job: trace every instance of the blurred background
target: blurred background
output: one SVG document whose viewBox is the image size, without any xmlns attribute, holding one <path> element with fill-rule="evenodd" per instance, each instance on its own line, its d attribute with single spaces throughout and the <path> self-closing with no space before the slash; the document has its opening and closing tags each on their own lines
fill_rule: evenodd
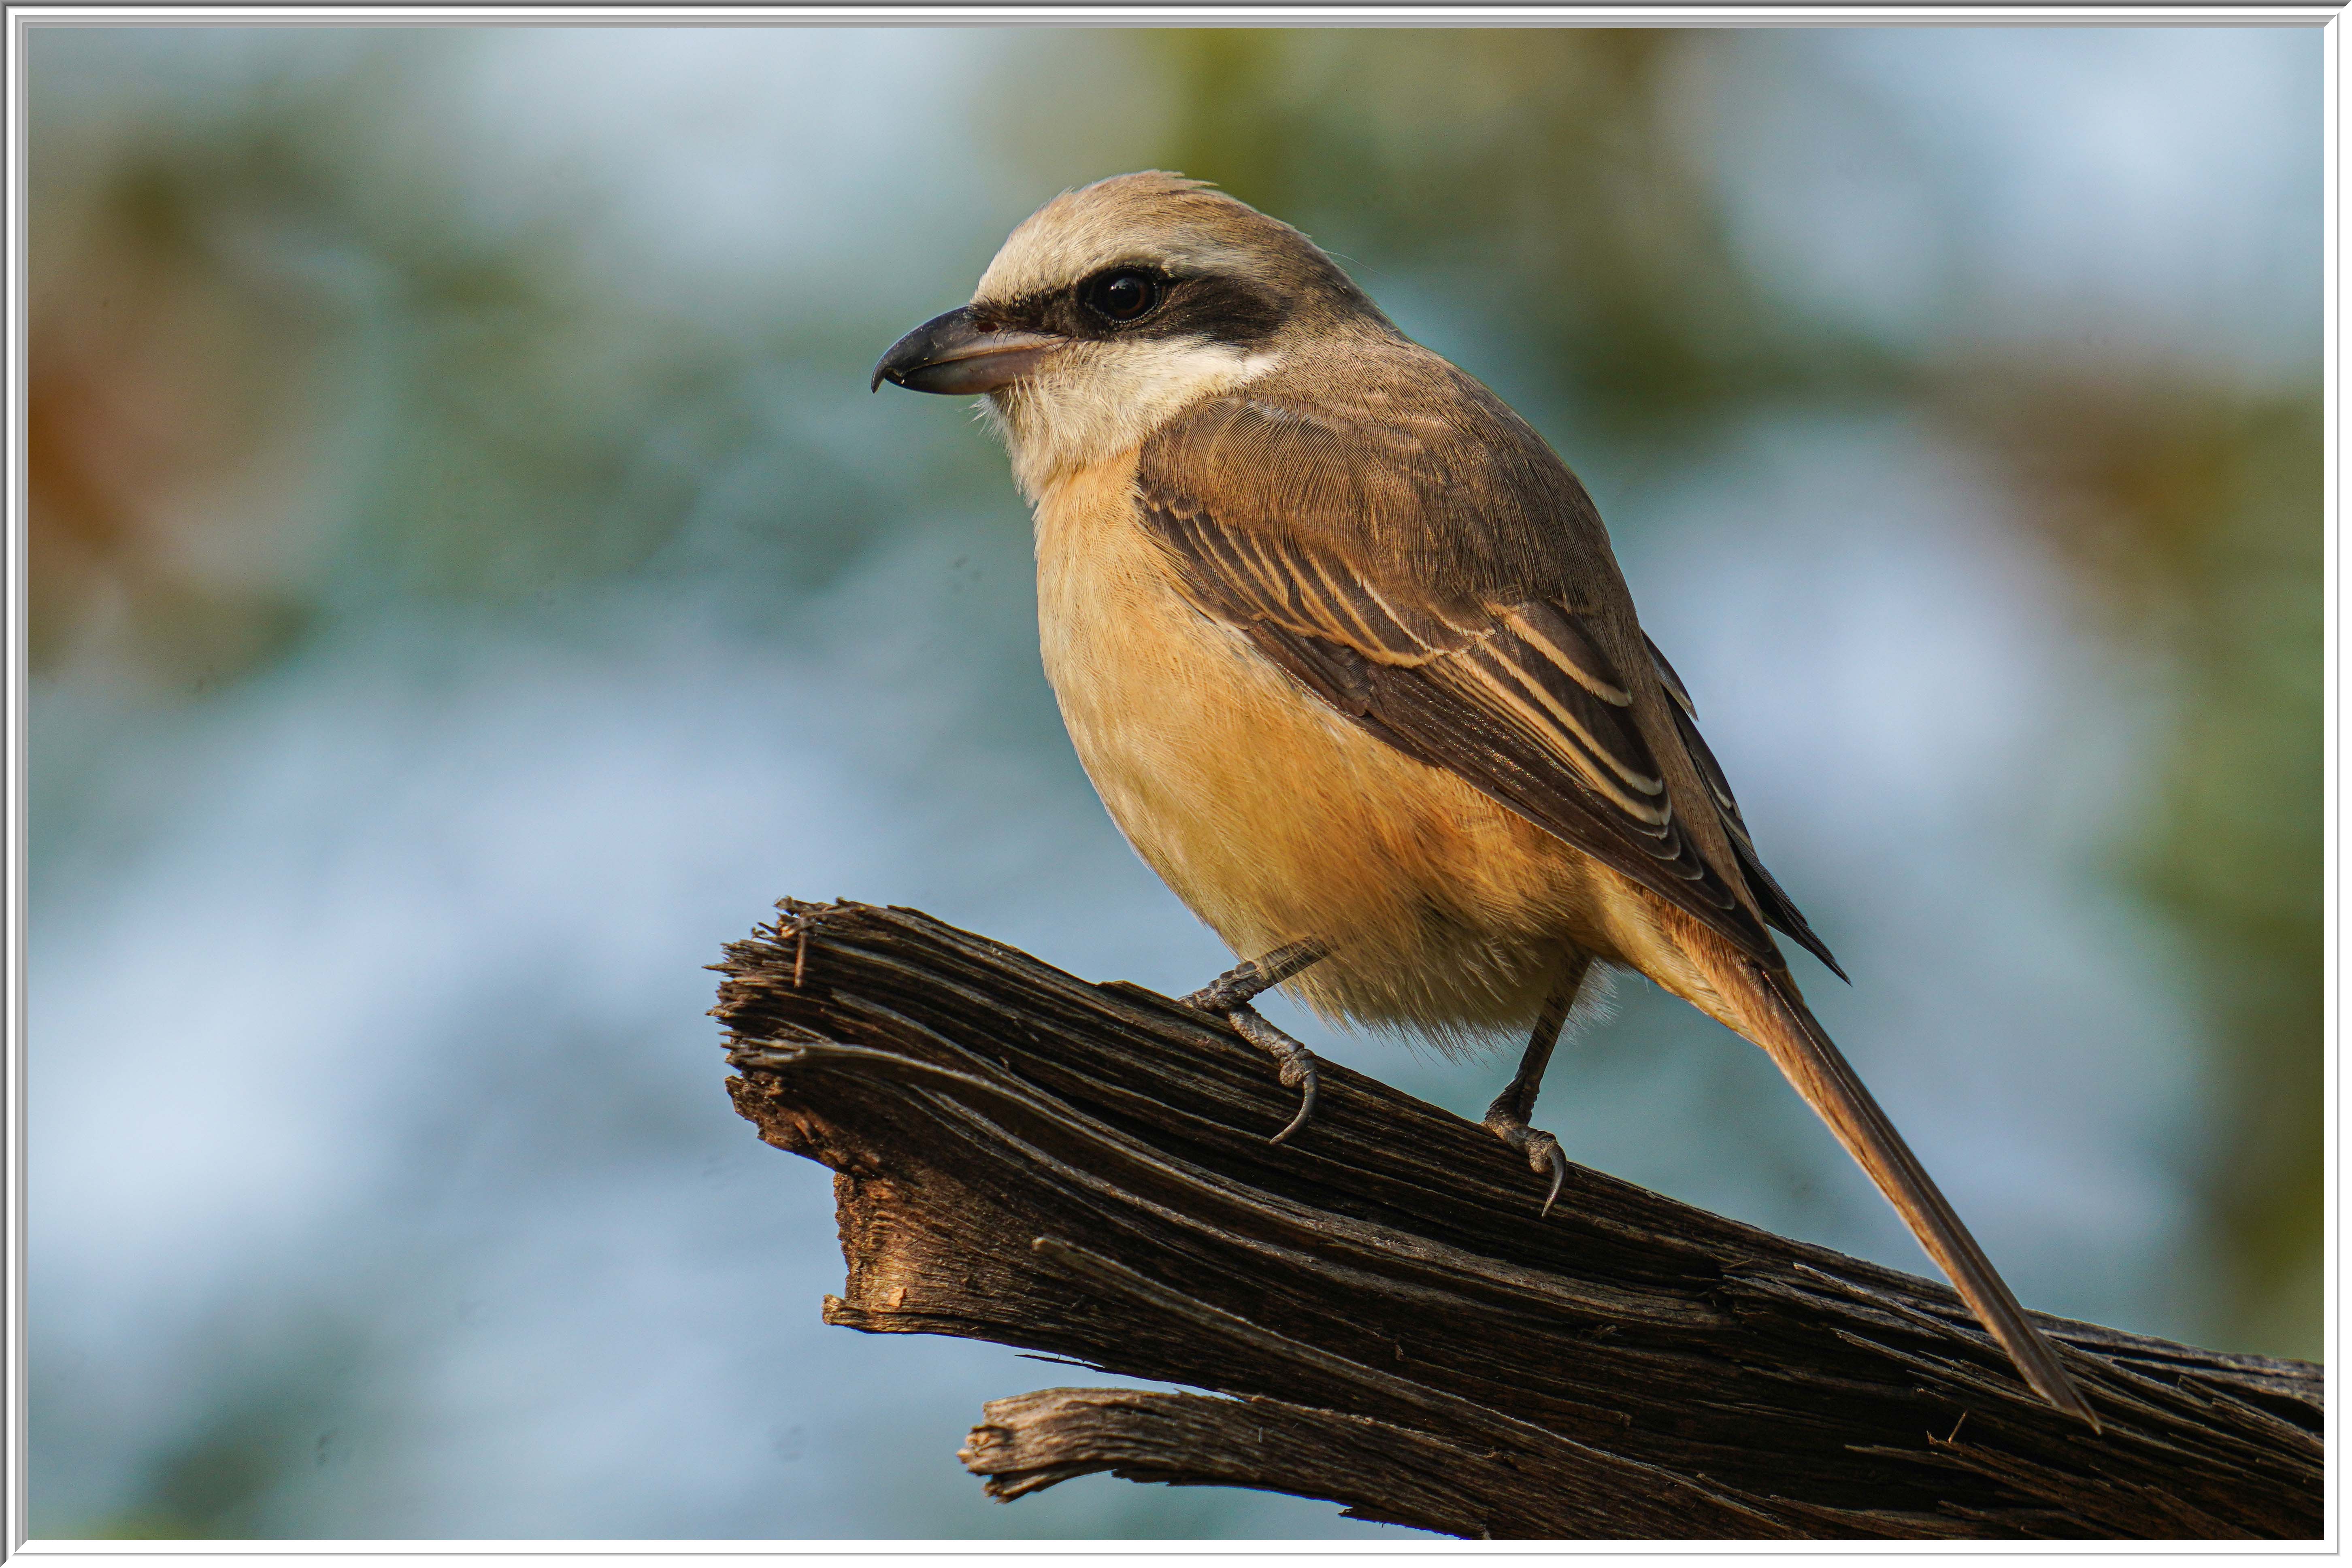
<svg viewBox="0 0 2352 1568">
<path fill-rule="evenodd" d="M 985 1345 L 822 1328 L 816 1304 L 841 1279 L 826 1172 L 761 1146 L 727 1104 L 707 964 L 784 895 L 914 904 L 1087 975 L 1187 990 L 1231 960 L 1124 847 L 1076 764 L 1036 663 L 1028 524 L 989 436 L 951 402 L 865 390 L 869 365 L 901 330 L 962 300 L 1009 227 L 1060 188 L 1139 166 L 1182 169 L 1304 226 L 1409 331 L 1496 386 L 1555 442 L 1600 500 L 1649 628 L 1685 674 L 1766 857 L 1856 980 L 1797 961 L 1821 1011 L 2030 1305 L 2227 1349 L 2317 1357 L 2321 1342 L 2321 37 L 2315 29 L 1239 31 L 33 28 L 30 54 L 30 1288 L 32 1530 L 37 1536 L 524 1537 L 1407 1536 L 1297 1500 L 1089 1479 L 1003 1508 L 952 1457 L 984 1399 L 1097 1376 Z M 1639 982 L 1554 1065 L 1540 1116 L 1578 1159 L 1721 1212 L 1919 1271 L 1925 1258 L 1760 1054 Z M 1475 1118 L 1510 1068 L 1331 1034 L 1284 1014 L 1320 1048 Z"/>
</svg>

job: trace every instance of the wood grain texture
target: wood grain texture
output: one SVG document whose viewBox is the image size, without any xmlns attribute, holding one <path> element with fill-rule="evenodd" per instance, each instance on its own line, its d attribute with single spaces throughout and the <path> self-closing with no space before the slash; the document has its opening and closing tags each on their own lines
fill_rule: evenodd
<svg viewBox="0 0 2352 1568">
<path fill-rule="evenodd" d="M 734 1102 L 767 1142 L 834 1169 L 847 1281 L 825 1321 L 870 1331 L 962 1334 L 1213 1392 L 1209 1395 L 1061 1388 L 991 1404 L 962 1457 L 1006 1499 L 1096 1470 L 1166 1482 L 1247 1486 L 1334 1500 L 1360 1515 L 1457 1535 L 1531 1538 L 2316 1538 L 2322 1530 L 2322 1373 L 2307 1363 L 2220 1353 L 2037 1314 L 2106 1428 L 2097 1436 L 2036 1399 L 1947 1287 L 1758 1230 L 1573 1165 L 1551 1218 L 1538 1222 L 1523 1163 L 1480 1127 L 1327 1062 L 1318 1119 L 1287 1146 L 1267 1145 L 1292 1109 L 1265 1058 L 1216 1021 L 1126 984 L 1093 984 L 911 910 L 786 902 L 776 923 L 728 948 L 717 1015 L 728 1029 Z"/>
</svg>

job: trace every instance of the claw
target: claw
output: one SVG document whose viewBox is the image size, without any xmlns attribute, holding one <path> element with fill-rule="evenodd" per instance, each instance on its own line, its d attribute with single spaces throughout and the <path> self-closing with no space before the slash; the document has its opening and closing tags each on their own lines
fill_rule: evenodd
<svg viewBox="0 0 2352 1568">
<path fill-rule="evenodd" d="M 1317 1105 L 1319 1087 L 1318 1077 L 1309 1065 L 1295 1076 L 1303 1082 L 1300 1104 L 1293 1119 L 1283 1130 L 1271 1137 L 1269 1144 L 1280 1145 L 1308 1122 Z M 1294 1085 L 1294 1074 L 1291 1067 L 1286 1066 L 1280 1076 L 1286 1087 Z"/>
<path fill-rule="evenodd" d="M 1483 1123 L 1509 1147 L 1524 1155 L 1534 1173 L 1551 1176 L 1549 1185 L 1538 1215 L 1546 1218 L 1564 1186 L 1569 1163 L 1554 1135 L 1528 1125 L 1520 1112 L 1500 1101 L 1488 1113 Z"/>
<path fill-rule="evenodd" d="M 1307 1123 L 1316 1107 L 1320 1088 L 1314 1055 L 1305 1046 L 1263 1017 L 1255 1008 L 1244 1003 L 1228 1008 L 1223 1015 L 1237 1033 L 1275 1058 L 1279 1066 L 1278 1079 L 1284 1086 L 1301 1089 L 1300 1107 L 1291 1121 L 1269 1141 L 1276 1145 L 1285 1142 Z"/>
<path fill-rule="evenodd" d="M 1539 1212 L 1539 1219 L 1548 1217 L 1549 1210 L 1561 1192 L 1568 1168 L 1568 1162 L 1555 1139 L 1549 1142 L 1549 1161 L 1552 1177 L 1549 1191 Z"/>
</svg>

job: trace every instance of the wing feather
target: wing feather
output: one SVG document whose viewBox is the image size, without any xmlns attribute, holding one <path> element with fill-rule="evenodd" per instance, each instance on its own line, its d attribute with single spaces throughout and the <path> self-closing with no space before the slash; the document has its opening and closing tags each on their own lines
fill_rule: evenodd
<svg viewBox="0 0 2352 1568">
<path fill-rule="evenodd" d="M 1624 686 L 1601 675 L 1611 666 L 1566 611 L 1548 603 L 1537 602 L 1517 607 L 1507 617 L 1515 631 L 1533 647 L 1591 693 L 1617 708 L 1630 707 L 1632 695 Z"/>
<path fill-rule="evenodd" d="M 1580 773 L 1585 783 L 1637 822 L 1662 829 L 1671 822 L 1671 804 L 1664 795 L 1663 781 L 1622 760 L 1622 754 L 1639 746 L 1638 737 L 1619 735 L 1613 747 L 1598 737 L 1546 689 L 1534 670 L 1511 657 L 1514 650 L 1496 635 L 1454 655 L 1454 670 L 1466 674 L 1474 700 L 1484 700 L 1517 719 L 1537 742 L 1556 750 Z"/>
<path fill-rule="evenodd" d="M 1535 556 L 1542 539 L 1526 454 L 1508 450 L 1516 431 L 1458 434 L 1448 449 L 1444 429 L 1347 428 L 1328 417 L 1227 398 L 1175 421 L 1148 444 L 1136 479 L 1142 521 L 1168 551 L 1184 592 L 1200 611 L 1235 627 L 1318 698 L 1410 757 L 1453 773 L 1502 805 L 1672 901 L 1757 957 L 1778 961 L 1759 915 L 1829 962 L 1828 952 L 1761 865 L 1717 763 L 1699 735 L 1686 689 L 1651 644 L 1649 668 L 1627 671 L 1612 658 L 1605 612 L 1580 602 L 1572 590 L 1594 574 L 1574 559 L 1599 528 L 1573 479 L 1551 459 L 1566 516 L 1553 519 L 1559 544 L 1548 567 Z M 1444 531 L 1416 525 L 1412 510 L 1458 506 L 1481 498 L 1508 513 L 1501 529 Z M 1485 563 L 1428 557 L 1426 546 L 1459 536 L 1521 542 Z M 1654 746 L 1686 753 L 1683 784 L 1671 784 Z M 1498 449 L 1512 464 L 1502 477 L 1476 472 L 1481 454 Z M 1687 828 L 1688 812 L 1704 813 L 1710 839 Z M 1374 572 L 1370 561 L 1402 562 L 1401 578 Z M 1664 697 L 1641 698 L 1636 679 Z"/>
<path fill-rule="evenodd" d="M 1761 862 L 1722 768 L 1696 726 L 1695 709 L 1681 681 L 1654 641 L 1647 647 L 1666 689 L 1675 700 L 1675 721 L 1685 743 L 1715 802 L 1759 908 L 1769 922 L 1791 937 L 1842 979 L 1848 978 L 1824 942 L 1815 933 L 1797 906 Z"/>
</svg>

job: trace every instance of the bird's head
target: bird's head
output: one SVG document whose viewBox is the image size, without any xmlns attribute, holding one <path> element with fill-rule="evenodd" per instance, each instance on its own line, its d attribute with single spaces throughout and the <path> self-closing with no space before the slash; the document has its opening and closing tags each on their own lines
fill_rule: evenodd
<svg viewBox="0 0 2352 1568">
<path fill-rule="evenodd" d="M 940 395 L 983 394 L 1012 449 L 1016 477 L 1033 496 L 1053 477 L 1131 449 L 1184 406 L 1259 377 L 1326 336 L 1352 328 L 1393 331 L 1342 269 L 1301 233 L 1198 181 L 1158 171 L 1113 177 L 1058 196 L 1016 227 L 986 271 L 970 304 L 926 321 L 895 343 L 877 366 L 873 381 Z"/>
</svg>

